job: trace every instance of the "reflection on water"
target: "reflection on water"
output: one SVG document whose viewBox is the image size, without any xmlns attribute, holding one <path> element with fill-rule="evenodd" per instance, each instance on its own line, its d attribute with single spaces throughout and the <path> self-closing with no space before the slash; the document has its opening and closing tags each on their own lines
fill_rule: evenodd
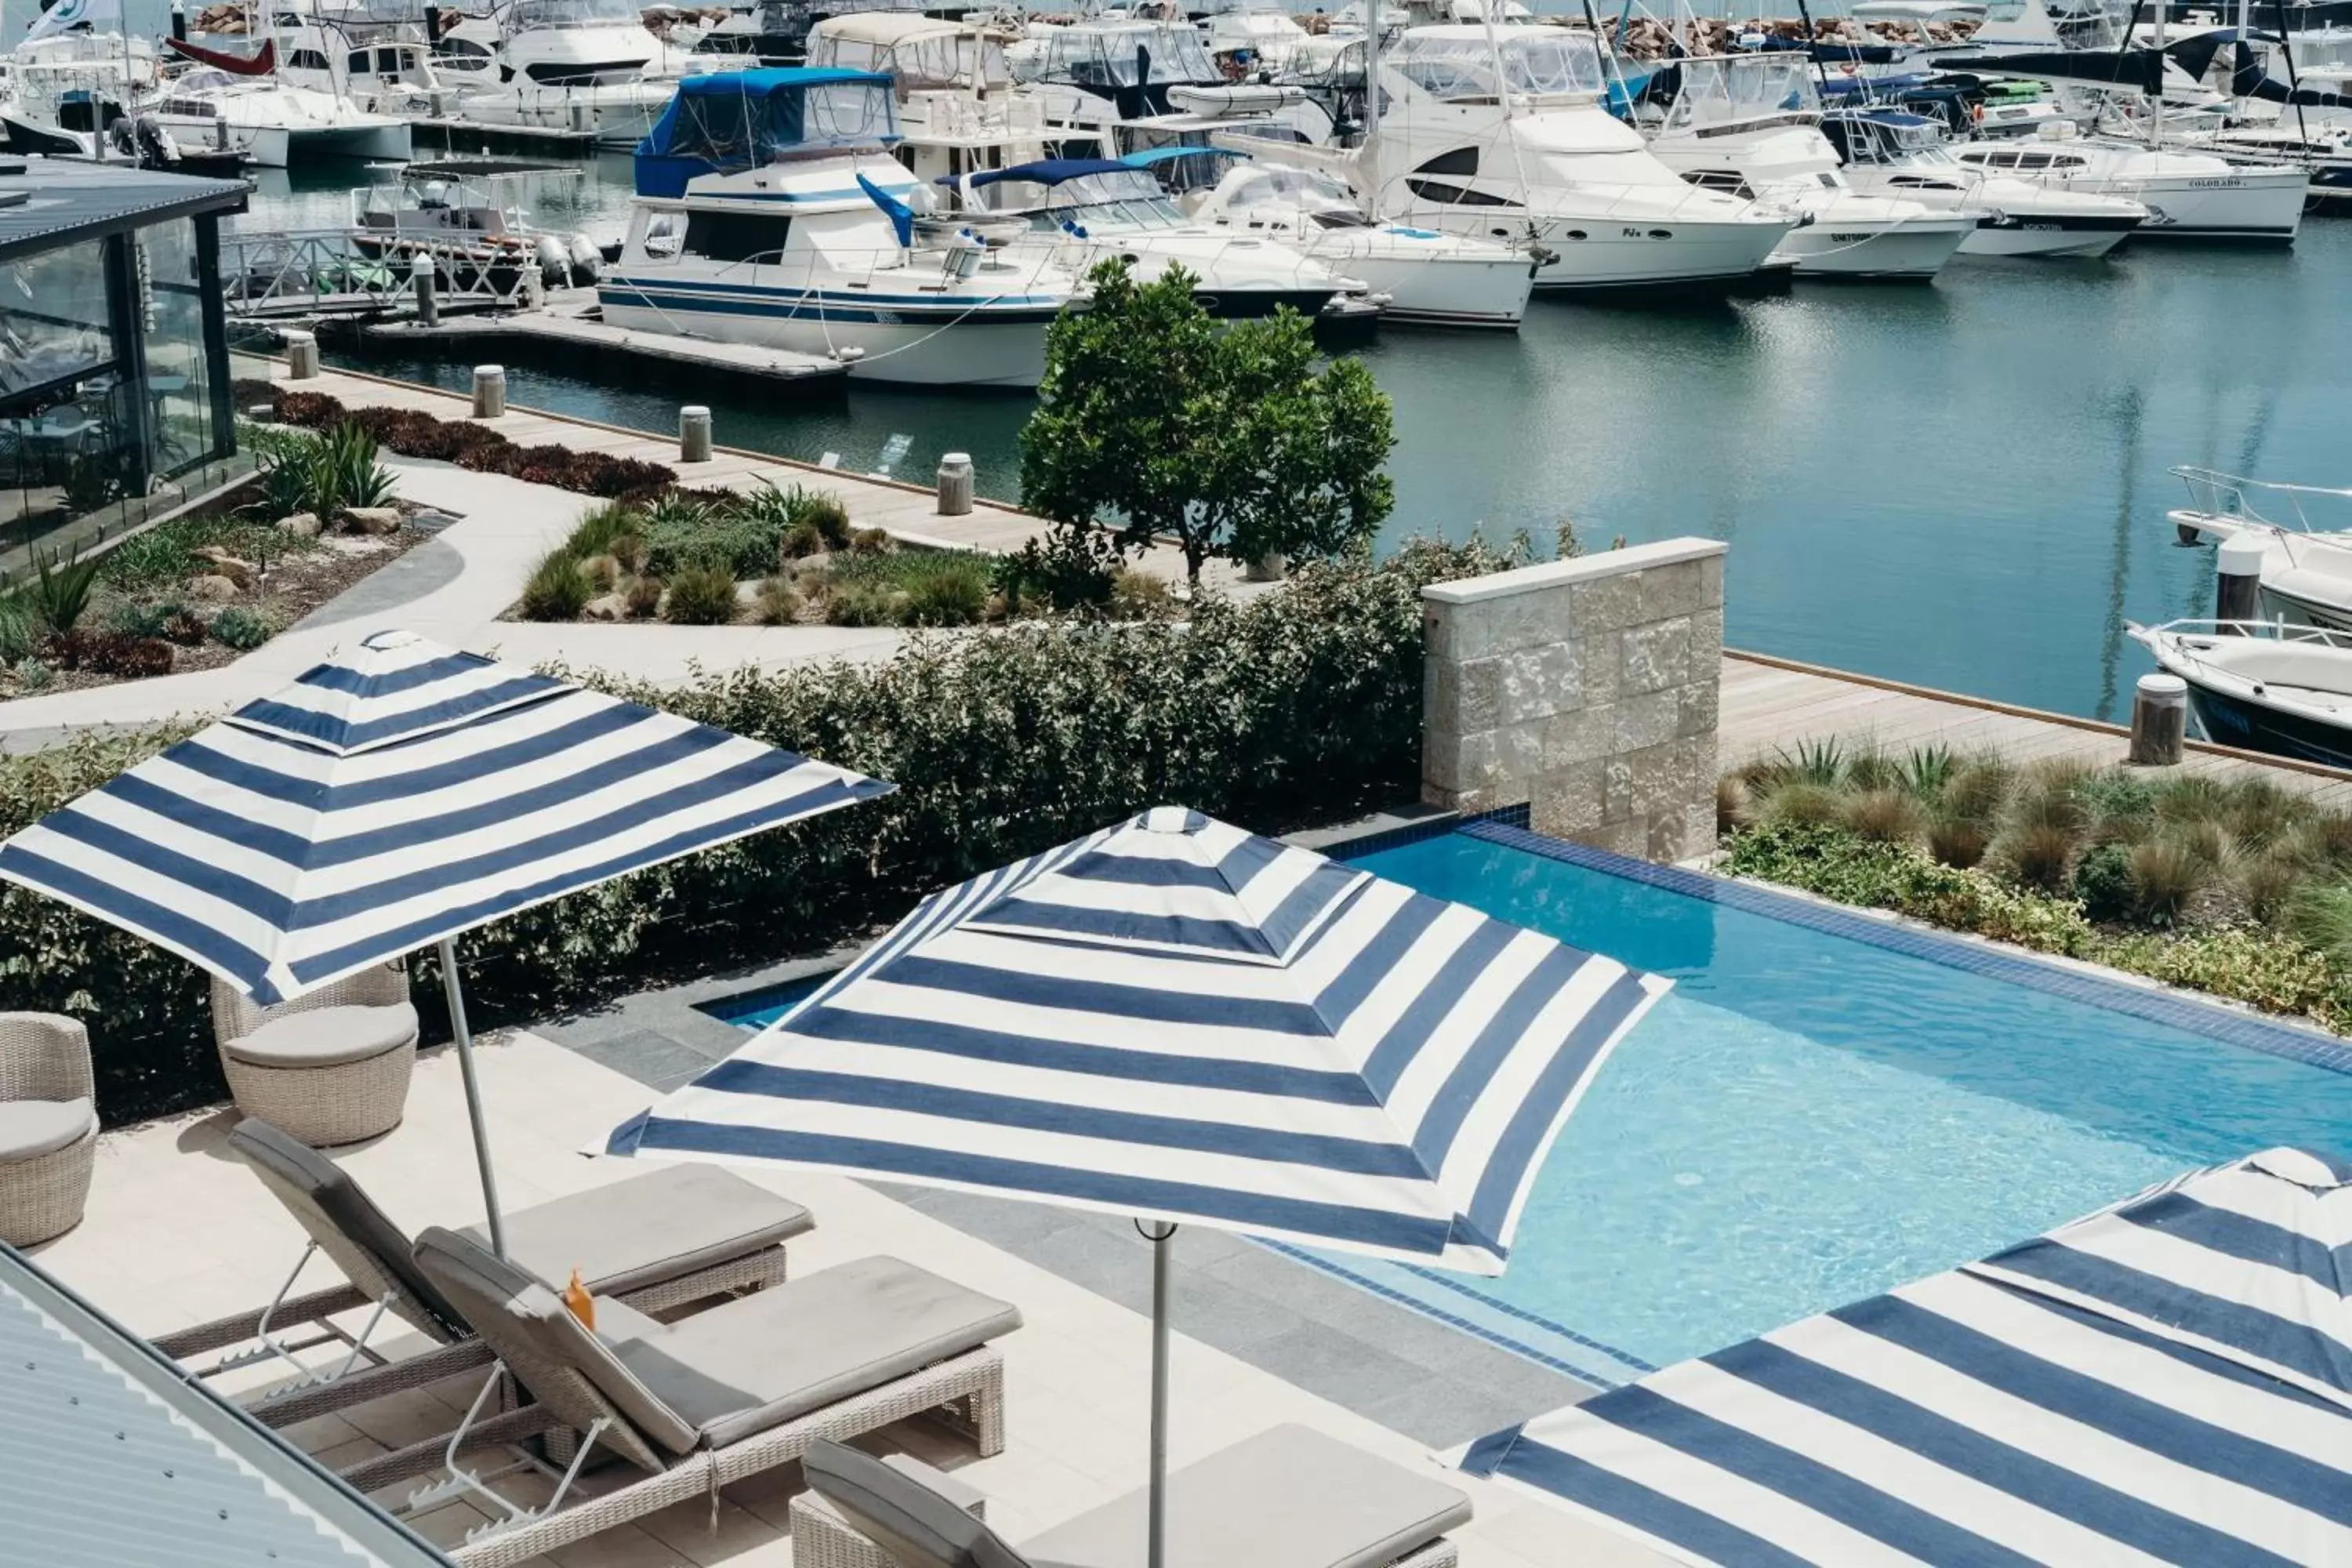
<svg viewBox="0 0 2352 1568">
<path fill-rule="evenodd" d="M 2323 485 L 2347 482 L 2338 426 L 2352 359 L 2352 317 L 2338 303 L 2352 266 L 2352 225 L 2316 219 L 2292 252 L 2129 247 L 2106 264 L 1963 261 L 1931 288 L 1802 286 L 1786 295 L 1659 310 L 1539 302 L 1517 336 L 1391 331 L 1364 355 L 1398 407 L 1397 513 L 1386 534 L 1530 531 L 1542 540 L 1567 516 L 1590 544 L 1698 532 L 1731 541 L 1728 634 L 1737 646 L 2062 710 L 2115 716 L 2147 662 L 2124 625 L 2209 611 L 2210 553 L 2174 548 L 2162 512 L 2179 499 L 2168 468 L 2188 462 Z M 920 479 L 948 449 L 972 453 L 983 493 L 1014 498 L 1025 398 L 860 388 L 814 407 L 756 395 L 710 397 L 724 442 L 866 469 L 901 435 L 909 441 L 896 472 Z M 512 367 L 517 401 L 657 430 L 674 429 L 678 391 L 607 387 Z M 614 237 L 626 211 L 627 158 L 603 157 L 586 179 L 541 181 L 527 197 L 537 222 Z M 289 226 L 341 221 L 352 174 L 267 174 L 247 226 Z M 462 386 L 464 366 L 379 362 L 384 372 Z"/>
</svg>

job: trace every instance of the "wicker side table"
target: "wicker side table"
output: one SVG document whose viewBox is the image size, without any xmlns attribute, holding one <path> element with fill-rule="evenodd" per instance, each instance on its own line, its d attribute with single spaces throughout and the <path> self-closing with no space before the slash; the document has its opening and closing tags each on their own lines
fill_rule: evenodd
<svg viewBox="0 0 2352 1568">
<path fill-rule="evenodd" d="M 825 1500 L 812 1489 L 804 1489 L 792 1498 L 788 1510 L 793 1568 L 902 1568 L 880 1546 L 861 1533 Z M 903 1453 L 885 1456 L 884 1462 L 923 1484 L 978 1520 L 985 1521 L 985 1497 L 968 1485 Z"/>
</svg>

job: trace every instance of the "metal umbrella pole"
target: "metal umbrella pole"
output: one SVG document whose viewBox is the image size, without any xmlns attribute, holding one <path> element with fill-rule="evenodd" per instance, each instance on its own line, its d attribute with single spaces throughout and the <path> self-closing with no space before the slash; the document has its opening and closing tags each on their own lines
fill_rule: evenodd
<svg viewBox="0 0 2352 1568">
<path fill-rule="evenodd" d="M 488 1228 L 494 1254 L 503 1259 L 507 1256 L 506 1238 L 486 1129 L 486 1121 L 474 1059 L 472 1039 L 467 1023 L 453 938 L 443 938 L 437 947 L 444 976 L 445 991 L 476 1152 L 479 1177 L 486 1205 Z"/>
<path fill-rule="evenodd" d="M 1147 1568 L 1163 1568 L 1165 1559 L 1167 1448 L 1171 1333 L 1170 1292 L 1172 1269 L 1172 1238 L 1179 1226 L 1170 1222 L 1152 1231 L 1139 1224 L 1138 1227 L 1153 1244 L 1151 1375 L 1149 1460 Z"/>
</svg>

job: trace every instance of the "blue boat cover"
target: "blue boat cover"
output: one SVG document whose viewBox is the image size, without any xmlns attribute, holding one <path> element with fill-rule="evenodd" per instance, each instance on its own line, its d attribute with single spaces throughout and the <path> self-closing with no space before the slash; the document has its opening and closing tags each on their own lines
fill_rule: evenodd
<svg viewBox="0 0 2352 1568">
<path fill-rule="evenodd" d="M 1049 159 L 968 175 L 969 185 L 978 188 L 1006 181 L 1023 181 L 1050 186 L 1087 175 L 1129 172 L 1133 165 L 1115 160 L 1091 159 Z M 937 183 L 951 186 L 960 183 L 964 177 L 943 176 Z"/>
<path fill-rule="evenodd" d="M 712 72 L 683 78 L 660 118 L 635 150 L 635 191 L 643 196 L 683 195 L 689 180 L 702 174 L 746 168 L 768 162 L 777 152 L 797 148 L 887 144 L 899 139 L 887 74 L 836 68 L 772 68 L 732 72 Z"/>
</svg>

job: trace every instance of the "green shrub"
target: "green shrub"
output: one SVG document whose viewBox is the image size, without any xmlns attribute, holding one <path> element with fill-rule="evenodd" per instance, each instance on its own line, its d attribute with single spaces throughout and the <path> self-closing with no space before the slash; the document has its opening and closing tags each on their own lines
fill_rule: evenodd
<svg viewBox="0 0 2352 1568">
<path fill-rule="evenodd" d="M 830 493 L 795 490 L 794 495 L 794 521 L 813 526 L 827 549 L 842 549 L 850 545 L 853 531 L 851 521 L 845 506 L 838 497 Z"/>
<path fill-rule="evenodd" d="M 562 550 L 576 560 L 614 553 L 614 542 L 624 537 L 637 537 L 639 530 L 646 525 L 646 514 L 632 505 L 615 502 L 596 508 L 584 514 L 565 539 Z"/>
<path fill-rule="evenodd" d="M 15 676 L 21 690 L 29 694 L 46 688 L 54 677 L 51 667 L 37 658 L 27 656 L 18 659 L 14 666 Z"/>
<path fill-rule="evenodd" d="M 2151 926 L 2177 925 L 2190 900 L 2203 889 L 2220 862 L 2205 857 L 2173 835 L 2162 835 L 2130 847 L 2127 855 L 2134 898 L 2134 913 Z"/>
<path fill-rule="evenodd" d="M 1164 579 L 1137 568 L 1124 568 L 1112 574 L 1111 591 L 1105 609 L 1113 618 L 1130 619 L 1160 618 L 1173 613 L 1178 604 L 1171 585 Z"/>
<path fill-rule="evenodd" d="M 802 597 L 790 580 L 780 575 L 771 575 L 761 581 L 755 607 L 755 617 L 760 624 L 767 626 L 784 626 L 796 624 L 803 604 Z"/>
<path fill-rule="evenodd" d="M 2247 856 L 2230 876 L 2231 890 L 2254 920 L 2268 924 L 2279 921 L 2307 879 L 2305 868 L 2272 852 Z"/>
<path fill-rule="evenodd" d="M 984 618 L 991 588 L 991 574 L 986 563 L 974 557 L 942 554 L 911 557 L 923 564 L 901 577 L 906 601 L 904 615 L 906 624 L 919 626 L 949 626 L 976 624 Z"/>
<path fill-rule="evenodd" d="M 100 557 L 81 558 L 78 551 L 65 554 L 34 552 L 36 577 L 24 590 L 30 608 L 42 625 L 55 633 L 71 632 L 89 605 L 102 562 Z"/>
<path fill-rule="evenodd" d="M 826 541 L 814 522 L 803 520 L 790 524 L 780 536 L 778 549 L 778 564 L 816 554 L 826 550 Z"/>
<path fill-rule="evenodd" d="M 735 621 L 739 608 L 737 575 L 721 562 L 686 566 L 669 575 L 663 614 L 667 622 L 682 625 L 725 625 Z"/>
<path fill-rule="evenodd" d="M 1955 805 L 1949 798 L 1939 800 L 1928 815 L 1926 836 L 1928 851 L 1934 859 L 1948 867 L 1964 869 L 1978 867 L 1987 852 L 1990 837 L 1984 820 Z"/>
<path fill-rule="evenodd" d="M 902 595 L 894 585 L 876 581 L 852 581 L 833 585 L 824 602 L 824 618 L 828 624 L 849 626 L 876 626 L 898 625 L 903 622 Z"/>
<path fill-rule="evenodd" d="M 662 581 L 656 577 L 640 575 L 629 578 L 620 589 L 627 613 L 633 617 L 643 618 L 655 615 L 659 608 L 664 590 Z"/>
<path fill-rule="evenodd" d="M 11 589 L 0 593 L 0 665 L 12 665 L 30 655 L 37 639 L 35 619 L 20 590 Z"/>
<path fill-rule="evenodd" d="M 618 534 L 607 542 L 605 552 L 625 574 L 635 575 L 642 573 L 646 563 L 647 547 L 641 534 L 631 531 Z"/>
<path fill-rule="evenodd" d="M 1784 782 L 1775 784 L 1765 796 L 1759 816 L 1765 822 L 1791 826 L 1820 826 L 1836 822 L 1843 813 L 1844 800 L 1832 786 L 1824 785 L 1801 774 L 1792 774 Z"/>
<path fill-rule="evenodd" d="M 1846 805 L 1843 817 L 1848 828 L 1863 838 L 1893 843 L 1907 843 L 1920 837 L 1926 819 L 1916 797 L 1904 787 L 1882 786 L 1872 788 L 1852 797 Z"/>
<path fill-rule="evenodd" d="M 2287 926 L 2305 944 L 2323 953 L 2339 966 L 2352 972 L 2352 882 L 2340 880 L 2306 885 L 2287 910 Z"/>
<path fill-rule="evenodd" d="M 1955 754 L 1947 744 L 1932 743 L 1912 749 L 1902 761 L 1903 786 L 1921 801 L 1933 801 L 1940 797 L 1954 774 L 1957 763 Z"/>
<path fill-rule="evenodd" d="M 2075 846 L 2072 830 L 2055 822 L 2027 819 L 2004 830 L 1992 843 L 1988 850 L 2020 884 L 2045 892 L 2055 892 L 2065 886 Z"/>
<path fill-rule="evenodd" d="M 378 508 L 391 500 L 395 487 L 393 474 L 378 463 L 378 440 L 357 422 L 346 422 L 331 429 L 316 457 L 315 494 L 310 507 L 323 521 L 343 507 Z"/>
<path fill-rule="evenodd" d="M 592 586 L 581 572 L 568 546 L 559 546 L 544 556 L 522 589 L 518 609 L 525 619 L 544 622 L 576 621 L 593 595 Z"/>
<path fill-rule="evenodd" d="M 1717 835 L 1720 838 L 1743 829 L 1754 820 L 1754 807 L 1749 786 L 1744 778 L 1734 773 L 1718 776 L 1716 793 Z"/>
<path fill-rule="evenodd" d="M 237 606 L 229 606 L 219 611 L 209 624 L 209 633 L 215 640 L 233 649 L 248 650 L 259 647 L 274 634 L 274 626 L 259 613 Z"/>
<path fill-rule="evenodd" d="M 2132 914 L 2137 900 L 2128 846 L 2111 842 L 2097 845 L 2084 853 L 2074 874 L 2073 891 L 2091 920 L 2102 922 L 2122 921 Z"/>
<path fill-rule="evenodd" d="M 152 605 L 132 602 L 116 604 L 106 619 L 109 631 L 136 637 L 163 637 L 168 620 L 178 609 L 179 605 Z"/>
</svg>

